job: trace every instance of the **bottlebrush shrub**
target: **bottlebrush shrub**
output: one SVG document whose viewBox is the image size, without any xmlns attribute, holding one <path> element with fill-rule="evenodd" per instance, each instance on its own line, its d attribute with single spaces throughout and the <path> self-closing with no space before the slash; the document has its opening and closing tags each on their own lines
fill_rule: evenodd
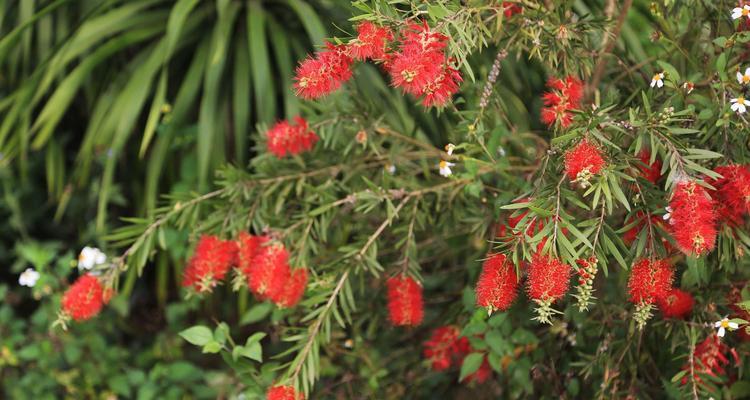
<svg viewBox="0 0 750 400">
<path fill-rule="evenodd" d="M 71 318 L 75 321 L 85 321 L 90 319 L 99 314 L 104 305 L 108 300 L 109 296 L 98 278 L 89 274 L 85 274 L 78 278 L 67 290 L 64 294 L 61 302 L 63 319 Z"/>
<path fill-rule="evenodd" d="M 666 295 L 657 299 L 657 304 L 664 318 L 675 318 L 684 319 L 688 317 L 692 312 L 695 301 L 691 294 L 678 288 L 672 288 Z"/>
<path fill-rule="evenodd" d="M 674 277 L 674 268 L 664 260 L 654 260 L 644 259 L 634 264 L 631 269 L 628 284 L 628 292 L 631 303 L 636 305 L 635 319 L 641 329 L 651 317 L 651 310 L 654 303 L 662 299 L 669 294 Z"/>
<path fill-rule="evenodd" d="M 536 311 L 538 315 L 534 318 L 540 322 L 551 324 L 551 316 L 556 312 L 551 306 L 555 301 L 562 298 L 567 293 L 571 276 L 572 268 L 558 259 L 548 255 L 536 254 L 528 267 L 527 290 L 530 299 L 537 303 Z"/>
<path fill-rule="evenodd" d="M 278 53 L 272 62 L 297 68 L 292 79 L 273 81 L 272 90 L 289 89 L 298 96 L 267 100 L 284 108 L 280 115 L 300 115 L 260 136 L 268 147 L 245 165 L 234 159 L 216 171 L 215 186 L 197 195 L 178 188 L 155 213 L 112 232 L 109 246 L 127 246 L 100 277 L 104 285 L 121 285 L 120 273 L 145 270 L 158 250 L 179 254 L 172 232 L 237 239 L 234 286 L 249 288 L 234 296 L 218 285 L 204 321 L 230 320 L 228 330 L 266 334 L 262 341 L 200 345 L 221 354 L 239 372 L 231 393 L 258 397 L 277 381 L 297 388 L 309 397 L 428 398 L 439 392 L 445 398 L 466 397 L 465 391 L 512 398 L 722 397 L 733 390 L 734 365 L 709 382 L 681 369 L 691 357 L 698 372 L 695 348 L 727 315 L 744 330 L 746 313 L 750 291 L 727 297 L 733 285 L 750 281 L 747 164 L 748 122 L 747 35 L 736 31 L 747 18 L 732 19 L 732 3 L 689 0 L 631 7 L 633 2 L 487 2 L 449 0 L 437 2 L 353 2 L 351 23 L 326 24 L 330 32 L 347 32 L 310 47 L 314 54 L 294 61 L 279 38 L 279 21 L 269 19 L 264 28 Z M 241 89 L 217 107 L 241 122 L 247 112 Z M 176 95 L 174 119 L 163 122 L 179 129 L 187 123 L 179 118 L 193 104 L 171 85 L 165 93 Z M 749 350 L 737 331 L 729 329 L 721 341 L 746 359 Z M 237 56 L 225 65 L 227 76 L 245 76 L 247 59 Z M 228 126 L 220 144 L 231 149 L 243 133 L 238 126 Z M 520 283 L 531 301 L 512 305 Z M 688 299 L 672 285 L 678 273 L 681 289 L 694 296 L 691 313 Z M 656 306 L 666 318 L 644 327 Z M 463 357 L 448 349 L 456 332 Z M 459 368 L 459 379 L 430 369 Z M 252 59 L 250 71 L 263 67 L 262 60 Z M 198 338 L 227 338 L 223 331 Z M 211 266 L 210 286 L 219 279 Z"/>
<path fill-rule="evenodd" d="M 713 200 L 705 189 L 694 181 L 678 182 L 669 205 L 671 210 L 669 220 L 670 230 L 680 251 L 687 255 L 700 256 L 714 249 L 717 234 L 716 219 Z"/>
<path fill-rule="evenodd" d="M 215 236 L 209 235 L 203 235 L 199 240 L 194 251 L 193 257 L 188 261 L 183 274 L 182 286 L 193 288 L 196 292 L 210 292 L 218 283 L 224 279 L 227 274 L 237 262 L 237 244 L 232 241 L 224 241 Z"/>
<path fill-rule="evenodd" d="M 496 311 L 505 311 L 511 306 L 518 294 L 519 279 L 514 265 L 509 262 L 504 254 L 493 254 L 482 264 L 482 271 L 476 286 L 476 300 L 478 306 L 487 308 L 489 313 Z"/>
<path fill-rule="evenodd" d="M 417 326 L 421 324 L 424 314 L 424 308 L 422 294 L 422 288 L 413 278 L 406 276 L 397 276 L 388 279 L 386 283 L 387 287 L 387 306 L 389 315 L 389 319 L 394 326 Z"/>
</svg>

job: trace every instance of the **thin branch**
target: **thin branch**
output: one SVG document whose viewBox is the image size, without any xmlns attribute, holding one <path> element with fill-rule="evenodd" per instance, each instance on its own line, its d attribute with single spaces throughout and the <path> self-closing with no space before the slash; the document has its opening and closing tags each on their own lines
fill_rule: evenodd
<svg viewBox="0 0 750 400">
<path fill-rule="evenodd" d="M 622 27 L 632 4 L 632 0 L 625 0 L 620 10 L 617 22 L 611 37 L 609 35 L 605 35 L 602 43 L 602 50 L 599 55 L 597 63 L 594 69 L 594 73 L 592 79 L 587 87 L 587 93 L 586 97 L 590 99 L 591 96 L 598 86 L 604 74 L 607 63 L 607 57 L 609 53 L 611 53 L 620 35 Z"/>
</svg>

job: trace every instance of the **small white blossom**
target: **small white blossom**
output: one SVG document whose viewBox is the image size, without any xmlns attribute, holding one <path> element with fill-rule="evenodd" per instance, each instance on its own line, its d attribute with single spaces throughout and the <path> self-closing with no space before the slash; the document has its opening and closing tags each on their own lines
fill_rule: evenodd
<svg viewBox="0 0 750 400">
<path fill-rule="evenodd" d="M 738 329 L 739 325 L 735 322 L 732 322 L 726 317 L 721 320 L 716 322 L 713 327 L 718 328 L 717 335 L 720 337 L 724 337 L 727 328 L 731 331 Z"/>
<path fill-rule="evenodd" d="M 737 79 L 739 84 L 747 85 L 750 81 L 750 68 L 747 68 L 744 73 L 745 74 L 742 73 L 738 70 L 736 74 Z"/>
<path fill-rule="evenodd" d="M 682 87 L 686 92 L 686 94 L 690 94 L 694 89 L 694 83 L 690 82 L 684 82 Z"/>
<path fill-rule="evenodd" d="M 450 143 L 445 146 L 445 150 L 450 157 L 453 153 L 453 150 L 454 152 L 456 146 L 454 144 Z"/>
<path fill-rule="evenodd" d="M 732 10 L 732 19 L 738 19 L 744 16 L 750 19 L 750 5 L 745 5 L 741 8 L 737 7 Z"/>
<path fill-rule="evenodd" d="M 78 258 L 78 265 L 79 269 L 90 270 L 95 266 L 106 262 L 106 255 L 102 251 L 97 248 L 88 246 L 83 248 Z"/>
<path fill-rule="evenodd" d="M 386 164 L 384 168 L 385 168 L 386 172 L 390 174 L 390 175 L 394 175 L 396 171 L 396 166 L 393 164 L 389 164 Z"/>
<path fill-rule="evenodd" d="M 747 111 L 747 107 L 750 107 L 750 101 L 747 100 L 742 96 L 739 97 L 734 99 L 729 100 L 731 104 L 732 102 L 731 108 L 732 110 L 741 114 L 746 112 Z"/>
<path fill-rule="evenodd" d="M 666 221 L 670 220 L 672 211 L 673 211 L 671 207 L 668 206 L 665 208 L 666 212 L 662 218 Z"/>
<path fill-rule="evenodd" d="M 23 286 L 34 287 L 40 277 L 40 274 L 32 268 L 27 268 L 24 272 L 20 274 L 19 279 L 19 284 Z"/>
<path fill-rule="evenodd" d="M 655 86 L 659 88 L 663 87 L 664 83 L 663 81 L 664 77 L 664 72 L 660 72 L 660 73 L 655 74 L 652 78 L 650 85 L 651 88 L 655 87 Z"/>
<path fill-rule="evenodd" d="M 498 154 L 500 157 L 504 157 L 506 155 L 506 151 L 502 146 L 498 146 L 497 150 Z"/>
<path fill-rule="evenodd" d="M 439 166 L 439 171 L 440 175 L 444 177 L 448 177 L 452 175 L 452 172 L 451 167 L 455 165 L 456 164 L 447 161 L 441 160 L 438 166 Z"/>
</svg>

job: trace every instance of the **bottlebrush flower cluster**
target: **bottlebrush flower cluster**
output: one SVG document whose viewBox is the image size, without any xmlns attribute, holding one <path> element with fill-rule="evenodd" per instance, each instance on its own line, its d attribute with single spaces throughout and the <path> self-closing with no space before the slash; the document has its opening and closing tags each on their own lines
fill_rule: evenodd
<svg viewBox="0 0 750 400">
<path fill-rule="evenodd" d="M 663 166 L 662 161 L 658 158 L 653 159 L 655 160 L 651 164 L 651 153 L 647 150 L 643 150 L 638 154 L 639 161 L 642 163 L 637 166 L 641 177 L 654 184 L 656 184 L 661 177 L 661 170 Z"/>
<path fill-rule="evenodd" d="M 564 79 L 552 78 L 547 82 L 547 86 L 550 91 L 545 93 L 542 97 L 544 105 L 541 111 L 541 120 L 550 127 L 557 123 L 564 128 L 568 127 L 572 123 L 573 115 L 572 111 L 580 109 L 584 86 L 582 82 L 575 77 L 569 76 Z"/>
<path fill-rule="evenodd" d="M 188 262 L 184 272 L 182 284 L 185 287 L 190 287 L 199 293 L 206 292 L 210 292 L 219 282 L 225 278 L 227 274 L 236 263 L 237 255 L 237 246 L 235 242 L 222 240 L 216 236 L 208 235 L 202 235 L 196 246 L 193 257 Z"/>
<path fill-rule="evenodd" d="M 571 277 L 572 269 L 569 265 L 556 258 L 547 255 L 535 254 L 528 268 L 527 285 L 527 291 L 530 298 L 538 304 L 536 311 L 538 315 L 535 319 L 543 323 L 551 323 L 550 317 L 556 311 L 551 308 L 551 304 L 565 295 L 569 288 L 569 282 Z"/>
<path fill-rule="evenodd" d="M 289 264 L 289 253 L 281 243 L 275 242 L 264 236 L 255 236 L 244 233 L 238 239 L 239 252 L 238 257 L 238 269 L 245 278 L 249 289 L 258 299 L 271 301 L 281 307 L 289 308 L 295 306 L 300 300 L 306 287 L 308 276 L 306 268 L 296 268 L 292 270 Z"/>
<path fill-rule="evenodd" d="M 425 107 L 444 106 L 457 91 L 462 80 L 460 73 L 451 65 L 453 61 L 444 54 L 448 37 L 431 30 L 427 24 L 410 23 L 402 29 L 397 41 L 389 28 L 367 21 L 356 26 L 358 36 L 344 45 L 327 44 L 326 50 L 319 52 L 303 61 L 297 68 L 294 87 L 298 96 L 307 99 L 315 99 L 330 94 L 352 77 L 351 67 L 354 60 L 365 60 L 369 59 L 382 64 L 391 77 L 393 86 L 399 88 L 406 93 L 422 98 L 422 103 Z"/>
<path fill-rule="evenodd" d="M 487 259 L 483 264 L 481 273 L 476 288 L 476 301 L 478 306 L 487 308 L 490 313 L 496 311 L 503 311 L 508 309 L 517 297 L 519 282 L 515 267 L 507 258 L 504 254 L 494 254 Z"/>
<path fill-rule="evenodd" d="M 583 139 L 574 147 L 566 152 L 564 156 L 564 161 L 565 173 L 572 182 L 577 182 L 584 188 L 588 186 L 591 178 L 599 173 L 605 166 L 605 162 L 598 147 L 587 139 Z"/>
<path fill-rule="evenodd" d="M 680 251 L 690 256 L 701 256 L 709 252 L 714 248 L 717 234 L 716 221 L 714 210 L 714 203 L 707 190 L 693 181 L 685 181 L 677 184 L 669 205 L 672 211 L 669 219 L 670 231 Z"/>
<path fill-rule="evenodd" d="M 662 313 L 664 318 L 686 319 L 691 313 L 695 302 L 693 296 L 689 293 L 677 288 L 672 288 L 662 297 L 657 299 L 657 304 Z"/>
<path fill-rule="evenodd" d="M 711 192 L 711 195 L 715 201 L 716 211 L 716 215 L 720 222 L 732 226 L 736 226 L 741 224 L 744 216 L 750 213 L 750 170 L 747 165 L 732 164 L 717 167 L 713 170 L 723 176 L 718 179 L 706 179 L 707 183 L 717 189 Z"/>
<path fill-rule="evenodd" d="M 258 299 L 273 301 L 277 306 L 288 308 L 295 306 L 302 298 L 307 284 L 308 274 L 306 268 L 291 268 L 288 263 L 289 255 L 283 245 L 265 236 L 257 236 L 242 232 L 235 241 L 222 240 L 215 236 L 205 235 L 200 238 L 193 255 L 188 262 L 184 272 L 183 285 L 199 293 L 209 292 L 225 278 L 232 267 L 236 267 L 241 284 L 245 282 Z"/>
<path fill-rule="evenodd" d="M 643 259 L 634 264 L 631 269 L 628 284 L 629 301 L 637 306 L 634 314 L 634 318 L 638 324 L 639 328 L 643 328 L 650 317 L 653 304 L 666 296 L 670 292 L 674 278 L 674 268 L 664 260 L 655 260 Z"/>
<path fill-rule="evenodd" d="M 688 361 L 681 369 L 688 372 L 681 380 L 682 385 L 688 384 L 691 378 L 700 385 L 703 381 L 701 375 L 719 378 L 727 373 L 725 368 L 729 363 L 728 354 L 731 354 L 736 364 L 740 363 L 739 357 L 735 349 L 730 347 L 721 341 L 721 340 L 716 334 L 712 334 L 695 347 L 693 354 L 693 365 Z"/>
<path fill-rule="evenodd" d="M 296 155 L 311 150 L 319 138 L 316 133 L 309 129 L 307 121 L 303 118 L 298 116 L 294 118 L 294 123 L 285 120 L 277 123 L 266 133 L 268 151 L 275 155 L 278 158 L 282 158 L 288 155 Z"/>
<path fill-rule="evenodd" d="M 296 391 L 293 386 L 284 385 L 272 386 L 274 387 L 269 388 L 266 394 L 266 400 L 304 400 L 305 398 L 303 394 Z"/>
<path fill-rule="evenodd" d="M 98 278 L 90 274 L 86 274 L 79 277 L 66 291 L 63 296 L 61 304 L 64 316 L 69 317 L 76 321 L 84 321 L 92 318 L 100 312 L 109 297 Z"/>
<path fill-rule="evenodd" d="M 520 13 L 523 11 L 523 7 L 521 5 L 511 2 L 504 1 L 502 4 L 504 9 L 504 16 L 505 18 L 509 18 L 516 14 Z"/>
<path fill-rule="evenodd" d="M 432 334 L 429 340 L 425 342 L 423 354 L 426 359 L 430 361 L 431 368 L 435 371 L 443 371 L 449 368 L 456 363 L 460 364 L 461 360 L 470 352 L 470 345 L 467 337 L 459 337 L 460 331 L 456 326 L 443 326 L 435 329 Z"/>
<path fill-rule="evenodd" d="M 422 287 L 412 278 L 408 276 L 402 275 L 389 278 L 386 283 L 387 289 L 387 306 L 389 313 L 389 319 L 394 326 L 418 326 L 422 321 L 424 314 L 424 309 L 422 293 Z"/>
<path fill-rule="evenodd" d="M 304 99 L 314 99 L 322 97 L 331 93 L 340 88 L 342 84 L 350 79 L 352 75 L 351 65 L 353 61 L 346 46 L 327 43 L 325 50 L 317 52 L 314 57 L 309 57 L 300 63 L 297 68 L 294 87 L 298 96 Z"/>
</svg>

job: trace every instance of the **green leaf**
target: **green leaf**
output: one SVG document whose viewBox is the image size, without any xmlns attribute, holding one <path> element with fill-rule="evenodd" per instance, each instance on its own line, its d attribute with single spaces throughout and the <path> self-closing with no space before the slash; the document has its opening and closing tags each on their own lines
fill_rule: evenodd
<svg viewBox="0 0 750 400">
<path fill-rule="evenodd" d="M 205 353 L 217 353 L 221 351 L 222 346 L 219 342 L 212 340 L 203 346 L 202 352 Z"/>
<path fill-rule="evenodd" d="M 205 326 L 199 325 L 186 329 L 179 333 L 181 337 L 190 343 L 194 345 L 201 346 L 205 345 L 213 340 L 213 335 L 212 330 Z"/>
<path fill-rule="evenodd" d="M 464 359 L 461 367 L 459 381 L 463 381 L 466 377 L 472 374 L 478 370 L 482 363 L 484 359 L 484 354 L 475 352 L 467 355 Z"/>
<path fill-rule="evenodd" d="M 265 318 L 269 314 L 273 307 L 270 303 L 261 303 L 254 306 L 243 315 L 240 320 L 240 325 L 245 325 L 257 322 Z"/>
</svg>

